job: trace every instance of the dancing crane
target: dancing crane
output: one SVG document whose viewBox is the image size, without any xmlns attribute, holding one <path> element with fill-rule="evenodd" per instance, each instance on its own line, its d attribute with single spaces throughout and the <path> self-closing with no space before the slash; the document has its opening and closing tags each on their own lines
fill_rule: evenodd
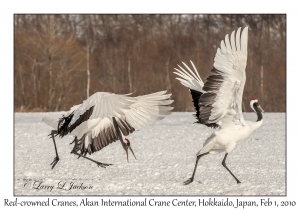
<svg viewBox="0 0 300 210">
<path fill-rule="evenodd" d="M 203 156 L 210 154 L 215 154 L 225 152 L 225 155 L 222 164 L 238 183 L 241 183 L 229 169 L 225 162 L 228 154 L 239 144 L 245 140 L 257 129 L 262 125 L 262 114 L 263 110 L 259 104 L 257 99 L 253 98 L 250 102 L 250 107 L 257 113 L 257 121 L 253 122 L 244 120 L 242 110 L 242 99 L 244 87 L 246 80 L 246 75 L 245 71 L 247 60 L 248 27 L 245 27 L 241 34 L 241 28 L 231 33 L 230 40 L 228 34 L 225 37 L 225 42 L 222 40 L 214 59 L 213 68 L 210 75 L 205 83 L 201 79 L 195 66 L 191 60 L 194 71 L 192 70 L 184 63 L 185 69 L 179 65 L 180 70 L 175 68 L 176 72 L 173 72 L 182 78 L 176 78 L 185 86 L 189 88 L 196 111 L 195 117 L 199 123 L 215 129 L 211 136 L 206 139 L 201 150 L 196 155 L 196 162 L 192 176 L 184 184 L 189 184 L 193 182 L 199 159 Z"/>
<path fill-rule="evenodd" d="M 168 106 L 174 101 L 169 99 L 172 94 L 166 94 L 167 90 L 146 95 L 135 97 L 130 96 L 130 94 L 122 95 L 112 93 L 98 92 L 92 95 L 81 104 L 74 106 L 64 115 L 59 119 L 55 119 L 47 117 L 43 118 L 42 121 L 54 128 L 49 135 L 53 140 L 56 156 L 51 164 L 53 169 L 59 160 L 55 139 L 54 137 L 58 135 L 62 138 L 67 135 L 71 135 L 75 137 L 73 142 L 71 144 L 75 142 L 74 147 L 71 152 L 79 157 L 83 157 L 95 163 L 99 166 L 104 167 L 111 165 L 111 164 L 102 163 L 86 157 L 87 153 L 91 154 L 100 150 L 109 144 L 118 140 L 120 141 L 126 153 L 128 162 L 128 148 L 132 152 L 134 157 L 136 158 L 134 153 L 130 145 L 130 141 L 124 136 L 127 136 L 133 132 L 164 118 L 168 115 L 170 115 L 173 107 Z"/>
</svg>

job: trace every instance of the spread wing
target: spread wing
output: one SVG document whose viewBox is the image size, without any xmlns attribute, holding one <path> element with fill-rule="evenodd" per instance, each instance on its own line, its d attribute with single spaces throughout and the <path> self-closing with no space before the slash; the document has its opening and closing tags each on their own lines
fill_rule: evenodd
<svg viewBox="0 0 300 210">
<path fill-rule="evenodd" d="M 131 108 L 129 109 L 123 110 L 125 114 L 123 118 L 125 118 L 129 124 L 133 126 L 136 130 L 138 130 L 146 126 L 154 123 L 158 120 L 162 119 L 166 116 L 171 114 L 171 110 L 174 108 L 169 106 L 173 101 L 174 100 L 169 100 L 171 94 L 166 94 L 165 95 L 166 91 L 163 91 L 159 92 L 147 95 L 139 96 L 135 98 L 136 100 L 134 103 L 129 106 Z"/>
<path fill-rule="evenodd" d="M 180 70 L 175 68 L 177 72 L 173 72 L 182 78 L 177 78 L 181 83 L 183 85 L 189 88 L 191 93 L 196 111 L 195 115 L 201 124 L 204 124 L 210 127 L 216 127 L 222 123 L 227 123 L 227 124 L 231 121 L 235 123 L 243 124 L 244 121 L 242 113 L 242 101 L 243 91 L 246 79 L 245 71 L 247 60 L 248 27 L 246 27 L 241 34 L 241 28 L 239 28 L 235 35 L 235 31 L 231 32 L 230 41 L 228 35 L 225 36 L 225 41 L 222 40 L 215 56 L 212 73 L 204 84 L 203 83 L 193 63 L 194 72 L 184 63 L 186 70 L 183 67 L 179 66 Z M 224 119 L 223 122 L 220 120 Z"/>
<path fill-rule="evenodd" d="M 70 132 L 79 138 L 77 149 L 81 151 L 81 153 L 92 153 L 100 150 L 109 144 L 117 140 L 121 140 L 127 135 L 148 125 L 152 124 L 170 114 L 173 107 L 168 106 L 174 101 L 169 99 L 172 94 L 164 94 L 167 92 L 165 91 L 137 97 L 131 97 L 127 95 L 115 95 L 117 94 L 103 95 L 99 94 L 96 99 L 91 98 L 90 101 L 84 102 L 82 108 L 87 111 L 77 110 L 74 112 L 75 120 L 71 121 L 70 128 L 78 124 L 77 122 L 83 121 Z M 88 116 L 89 116 L 88 120 L 83 120 Z"/>
<path fill-rule="evenodd" d="M 248 27 L 245 27 L 241 35 L 241 28 L 238 29 L 236 35 L 234 30 L 231 34 L 230 39 L 228 35 L 225 36 L 225 42 L 221 40 L 221 48 L 218 48 L 214 61 L 212 72 L 212 75 L 208 77 L 207 81 L 204 85 L 203 90 L 206 91 L 200 98 L 199 104 L 200 106 L 200 120 L 206 123 L 216 123 L 226 116 L 228 112 L 232 112 L 231 108 L 237 112 L 233 118 L 234 122 L 243 124 L 244 121 L 242 113 L 242 99 L 246 76 L 245 71 L 247 60 Z"/>
</svg>

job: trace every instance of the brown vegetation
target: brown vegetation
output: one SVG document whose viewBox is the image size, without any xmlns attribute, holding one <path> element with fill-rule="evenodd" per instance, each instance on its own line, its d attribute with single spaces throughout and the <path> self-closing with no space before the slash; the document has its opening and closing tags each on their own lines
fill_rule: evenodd
<svg viewBox="0 0 300 210">
<path fill-rule="evenodd" d="M 248 61 L 246 70 L 247 80 L 244 91 L 243 104 L 244 111 L 250 111 L 249 102 L 253 97 L 258 98 L 266 112 L 286 112 L 286 15 L 245 15 L 143 15 L 100 15 L 15 15 L 14 22 L 14 105 L 15 111 L 53 111 L 68 110 L 72 105 L 79 104 L 90 95 L 96 92 L 111 92 L 123 94 L 132 92 L 136 95 L 148 94 L 156 91 L 167 90 L 173 94 L 175 111 L 194 111 L 193 105 L 189 92 L 175 79 L 174 68 L 182 61 L 187 63 L 192 60 L 204 81 L 209 76 L 216 50 L 224 36 L 239 27 L 249 26 Z"/>
</svg>

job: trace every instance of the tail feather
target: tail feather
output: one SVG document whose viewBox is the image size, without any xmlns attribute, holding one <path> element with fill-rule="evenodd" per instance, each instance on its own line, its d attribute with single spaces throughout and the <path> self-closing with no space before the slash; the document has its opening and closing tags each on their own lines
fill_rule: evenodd
<svg viewBox="0 0 300 210">
<path fill-rule="evenodd" d="M 46 124 L 50 126 L 55 129 L 57 129 L 58 123 L 58 121 L 60 120 L 47 117 L 43 117 L 45 118 L 42 118 L 42 121 Z"/>
</svg>

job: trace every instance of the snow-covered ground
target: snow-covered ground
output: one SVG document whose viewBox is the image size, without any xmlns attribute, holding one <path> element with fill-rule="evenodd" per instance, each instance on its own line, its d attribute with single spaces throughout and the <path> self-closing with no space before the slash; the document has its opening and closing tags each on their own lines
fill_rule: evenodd
<svg viewBox="0 0 300 210">
<path fill-rule="evenodd" d="M 221 164 L 224 154 L 209 155 L 200 159 L 194 182 L 187 186 L 182 184 L 191 176 L 193 170 L 197 151 L 201 149 L 203 143 L 213 130 L 198 124 L 193 124 L 194 120 L 193 113 L 174 113 L 163 120 L 130 135 L 131 145 L 135 153 L 137 160 L 130 154 L 128 164 L 125 153 L 119 141 L 111 144 L 89 157 L 101 162 L 114 164 L 106 168 L 99 167 L 94 163 L 83 158 L 78 159 L 74 154 L 70 154 L 73 145 L 69 145 L 73 139 L 70 135 L 61 139 L 57 137 L 57 144 L 60 160 L 52 171 L 50 164 L 55 156 L 55 152 L 52 139 L 47 136 L 52 129 L 42 122 L 41 118 L 47 116 L 60 117 L 62 112 L 54 113 L 15 113 L 14 144 L 14 196 L 30 195 L 161 195 L 286 195 L 286 113 L 264 113 L 264 124 L 245 142 L 234 149 L 229 155 L 226 162 L 231 171 L 238 177 L 242 184 L 237 184 Z M 244 118 L 255 121 L 257 116 L 253 113 L 245 113 Z M 69 189 L 73 184 L 73 188 Z"/>
</svg>

